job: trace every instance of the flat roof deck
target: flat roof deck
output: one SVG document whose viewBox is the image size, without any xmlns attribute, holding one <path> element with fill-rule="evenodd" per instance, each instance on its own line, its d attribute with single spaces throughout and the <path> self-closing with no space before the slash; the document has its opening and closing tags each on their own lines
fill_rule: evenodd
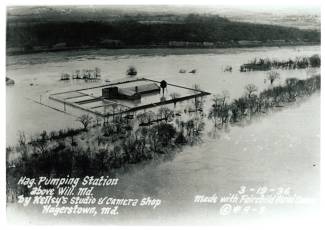
<svg viewBox="0 0 325 230">
<path fill-rule="evenodd" d="M 110 100 L 102 98 L 102 89 L 108 87 L 113 86 L 124 87 L 122 88 L 134 87 L 140 84 L 157 83 L 159 86 L 160 82 L 145 78 L 127 78 L 125 79 L 121 79 L 104 85 L 93 87 L 80 89 L 58 93 L 52 94 L 48 97 L 51 99 L 96 115 L 98 116 L 105 117 L 116 115 L 116 114 L 133 112 L 144 109 L 186 100 L 188 100 L 195 97 L 209 95 L 210 93 L 204 91 L 181 86 L 167 83 L 167 87 L 164 94 L 164 100 L 162 100 L 163 95 L 162 91 L 143 95 L 140 100 L 132 100 L 112 99 Z M 177 93 L 179 97 L 175 98 L 170 97 L 172 93 Z"/>
</svg>

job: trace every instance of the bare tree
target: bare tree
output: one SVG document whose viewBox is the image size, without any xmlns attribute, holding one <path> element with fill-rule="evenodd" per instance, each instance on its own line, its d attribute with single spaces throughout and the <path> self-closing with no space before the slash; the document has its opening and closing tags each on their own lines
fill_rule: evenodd
<svg viewBox="0 0 325 230">
<path fill-rule="evenodd" d="M 131 66 L 127 69 L 126 74 L 131 77 L 132 77 L 137 75 L 137 71 L 135 67 L 133 66 Z"/>
<path fill-rule="evenodd" d="M 76 70 L 75 75 L 76 73 L 76 78 L 79 79 L 80 77 L 80 70 Z"/>
<path fill-rule="evenodd" d="M 270 82 L 270 83 L 272 86 L 275 80 L 280 78 L 280 74 L 278 72 L 274 71 L 271 71 L 267 73 L 267 78 Z"/>
<path fill-rule="evenodd" d="M 227 103 L 227 99 L 228 100 L 230 96 L 228 91 L 223 91 L 222 94 L 218 95 L 215 95 L 213 99 L 212 99 L 214 103 L 213 104 L 210 110 L 208 115 L 209 119 L 213 119 L 215 127 L 217 126 L 217 122 L 220 117 L 221 119 L 222 124 L 226 122 L 228 118 L 228 115 L 229 107 Z"/>
<path fill-rule="evenodd" d="M 228 90 L 224 90 L 221 95 L 216 95 L 216 97 L 214 99 L 221 101 L 222 105 L 226 105 L 224 104 L 229 100 L 230 96 L 230 94 Z"/>
<path fill-rule="evenodd" d="M 157 127 L 157 126 L 158 125 L 154 126 L 148 130 L 149 144 L 150 142 L 150 149 L 154 151 L 155 152 L 157 152 L 159 141 L 159 133 Z"/>
<path fill-rule="evenodd" d="M 115 145 L 112 151 L 111 152 L 112 156 L 113 155 L 115 162 L 117 160 L 118 156 L 119 156 L 122 149 L 121 148 L 119 145 Z"/>
<path fill-rule="evenodd" d="M 101 74 L 101 69 L 97 67 L 96 66 L 94 71 L 95 73 L 95 78 L 100 78 Z"/>
<path fill-rule="evenodd" d="M 142 113 L 137 114 L 136 118 L 140 124 L 146 123 L 148 120 L 148 114 L 146 112 L 142 112 Z"/>
<path fill-rule="evenodd" d="M 156 115 L 153 111 L 149 110 L 151 111 L 145 112 L 147 113 L 147 117 L 149 125 L 150 126 L 152 122 L 152 120 L 153 122 L 155 118 L 156 120 Z"/>
<path fill-rule="evenodd" d="M 96 125 L 99 126 L 101 121 L 102 121 L 101 117 L 100 116 L 96 116 L 95 120 L 96 118 Z"/>
<path fill-rule="evenodd" d="M 26 136 L 24 132 L 23 131 L 19 131 L 19 137 L 18 142 L 20 147 L 21 146 L 22 148 L 22 146 L 26 146 Z"/>
<path fill-rule="evenodd" d="M 258 91 L 258 89 L 256 85 L 252 84 L 249 84 L 245 86 L 245 89 L 247 93 L 249 99 L 250 97 L 251 99 L 252 94 Z"/>
<path fill-rule="evenodd" d="M 194 106 L 196 114 L 198 110 L 198 109 L 202 107 L 203 103 L 202 98 L 201 96 L 201 101 L 198 100 L 198 97 L 196 93 L 194 99 Z M 195 84 L 191 87 L 196 91 L 201 91 L 201 89 L 199 85 L 197 84 Z"/>
<path fill-rule="evenodd" d="M 160 107 L 158 111 L 158 113 L 166 122 L 171 118 L 173 117 L 173 111 L 167 107 Z"/>
<path fill-rule="evenodd" d="M 219 112 L 217 107 L 215 105 L 213 106 L 212 106 L 209 112 L 208 117 L 209 119 L 213 119 L 215 128 L 217 125 L 218 120 L 218 116 Z"/>
<path fill-rule="evenodd" d="M 84 127 L 85 130 L 87 130 L 88 126 L 91 122 L 93 118 L 88 114 L 85 114 L 81 115 L 81 116 L 77 118 L 77 121 L 81 122 Z"/>
<path fill-rule="evenodd" d="M 285 80 L 288 91 L 289 97 L 290 99 L 294 99 L 296 96 L 296 86 L 298 82 L 298 79 L 294 78 L 289 78 Z"/>
<path fill-rule="evenodd" d="M 118 104 L 117 103 L 113 103 L 112 105 L 113 113 L 113 119 L 114 121 L 115 112 L 118 107 Z"/>
<path fill-rule="evenodd" d="M 174 101 L 174 109 L 176 107 L 176 103 L 177 103 L 176 99 L 180 97 L 180 94 L 179 94 L 175 92 L 173 93 L 171 93 L 170 96 Z"/>
<path fill-rule="evenodd" d="M 38 153 L 43 154 L 47 152 L 49 147 L 49 138 L 46 132 L 47 131 L 43 131 L 40 135 L 40 137 L 32 138 L 31 140 L 31 144 Z"/>
<path fill-rule="evenodd" d="M 197 91 L 201 91 L 201 88 L 199 84 L 194 84 L 192 87 L 193 89 Z"/>
<path fill-rule="evenodd" d="M 19 132 L 19 137 L 18 141 L 20 150 L 21 151 L 23 160 L 26 160 L 27 158 L 27 139 L 25 133 L 22 131 Z"/>
</svg>

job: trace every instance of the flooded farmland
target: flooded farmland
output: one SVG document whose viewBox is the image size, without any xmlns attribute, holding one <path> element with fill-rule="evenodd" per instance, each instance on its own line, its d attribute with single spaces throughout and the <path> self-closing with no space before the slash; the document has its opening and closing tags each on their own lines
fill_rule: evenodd
<svg viewBox="0 0 325 230">
<path fill-rule="evenodd" d="M 221 207 L 209 204 L 198 204 L 194 202 L 195 196 L 199 195 L 214 196 L 225 196 L 238 191 L 244 186 L 253 189 L 264 187 L 269 189 L 290 188 L 291 192 L 299 196 L 309 198 L 315 202 L 293 206 L 277 205 L 266 206 L 266 216 L 280 215 L 281 212 L 302 215 L 307 210 L 313 210 L 319 198 L 320 120 L 320 95 L 316 94 L 299 103 L 280 109 L 264 116 L 258 117 L 243 125 L 230 125 L 222 129 L 215 128 L 211 121 L 207 121 L 201 144 L 185 147 L 175 154 L 164 158 L 132 165 L 126 170 L 117 170 L 118 184 L 114 189 L 101 188 L 95 195 L 100 196 L 107 195 L 121 197 L 149 197 L 162 199 L 162 203 L 153 216 L 152 210 L 134 209 L 121 209 L 121 215 L 108 219 L 102 216 L 95 218 L 82 218 L 78 216 L 71 219 L 79 223 L 142 224 L 174 224 L 189 223 L 193 224 L 220 223 L 230 220 L 218 213 Z M 129 65 L 137 66 L 138 77 L 144 77 L 159 81 L 163 79 L 170 83 L 191 87 L 197 83 L 202 89 L 216 95 L 227 89 L 232 99 L 243 96 L 245 84 L 254 83 L 260 91 L 271 86 L 266 80 L 266 72 L 261 71 L 241 73 L 238 69 L 240 65 L 256 57 L 284 60 L 290 58 L 320 54 L 320 48 L 316 46 L 286 47 L 215 50 L 136 50 L 119 50 L 115 51 L 97 50 L 34 54 L 8 57 L 7 64 L 7 76 L 15 80 L 16 85 L 7 87 L 6 97 L 7 133 L 7 145 L 12 145 L 16 143 L 19 131 L 24 131 L 28 136 L 32 136 L 44 130 L 50 131 L 70 127 L 81 127 L 76 118 L 80 111 L 67 107 L 69 115 L 35 103 L 38 101 L 62 110 L 62 105 L 48 99 L 49 94 L 105 84 L 105 79 L 113 80 L 125 77 L 125 72 Z M 62 72 L 72 72 L 77 69 L 99 67 L 102 71 L 101 81 L 88 83 L 81 80 L 59 81 Z M 275 84 L 281 84 L 288 78 L 305 79 L 319 72 L 319 68 L 298 70 L 279 70 L 280 78 Z M 28 213 L 28 223 L 39 222 L 36 212 L 35 216 Z M 224 68 L 229 65 L 233 67 L 233 72 L 224 72 Z M 56 218 L 63 222 L 67 221 L 66 216 Z M 50 223 L 53 219 L 45 217 L 43 221 Z M 179 69 L 185 69 L 187 73 L 180 73 Z M 194 74 L 188 72 L 193 69 L 198 71 Z M 255 213 L 252 218 L 261 217 Z M 8 211 L 10 217 L 10 207 Z"/>
</svg>

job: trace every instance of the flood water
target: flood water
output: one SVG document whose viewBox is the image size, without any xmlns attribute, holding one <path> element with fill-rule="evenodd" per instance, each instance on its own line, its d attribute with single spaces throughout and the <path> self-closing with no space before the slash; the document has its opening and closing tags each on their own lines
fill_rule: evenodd
<svg viewBox="0 0 325 230">
<path fill-rule="evenodd" d="M 153 211 L 122 208 L 118 217 L 100 217 L 92 219 L 77 217 L 75 221 L 81 223 L 146 224 L 203 224 L 229 222 L 233 219 L 219 216 L 219 206 L 193 204 L 194 195 L 204 194 L 208 196 L 213 194 L 224 195 L 237 191 L 241 186 L 254 187 L 265 186 L 269 188 L 290 187 L 292 192 L 300 196 L 318 199 L 319 195 L 320 124 L 320 96 L 316 94 L 297 105 L 293 105 L 262 117 L 254 119 L 251 123 L 243 126 L 235 126 L 222 130 L 215 130 L 209 122 L 206 126 L 206 134 L 203 138 L 203 143 L 195 146 L 188 146 L 168 159 L 147 162 L 131 166 L 129 170 L 118 175 L 120 182 L 115 189 L 102 189 L 96 194 L 132 198 L 139 198 L 147 196 L 162 199 L 163 203 L 157 210 Z M 25 98 L 38 99 L 41 94 L 43 102 L 56 106 L 61 106 L 45 99 L 48 94 L 74 88 L 81 88 L 101 83 L 88 83 L 74 81 L 66 82 L 59 81 L 61 72 L 98 67 L 102 69 L 102 79 L 116 79 L 125 77 L 125 71 L 129 65 L 135 65 L 140 76 L 159 80 L 164 79 L 168 82 L 191 87 L 198 83 L 202 89 L 212 93 L 219 93 L 227 89 L 233 99 L 242 95 L 246 84 L 253 83 L 261 90 L 269 87 L 269 83 L 265 83 L 266 72 L 239 73 L 239 66 L 255 57 L 284 59 L 320 54 L 320 48 L 316 46 L 303 47 L 261 48 L 216 50 L 160 50 L 86 51 L 64 52 L 48 54 L 34 54 L 8 58 L 7 76 L 14 79 L 17 83 L 12 87 L 7 87 L 7 144 L 14 144 L 19 130 L 24 130 L 29 136 L 44 129 L 49 130 L 77 126 L 75 118 L 39 105 Z M 283 212 L 296 212 L 311 210 L 315 207 L 300 205 L 290 208 L 279 205 L 266 208 L 266 215 L 258 218 L 268 217 Z M 290 77 L 305 78 L 319 72 L 319 68 L 314 70 L 280 70 L 281 80 L 278 84 Z M 47 224 L 58 220 L 74 222 L 73 218 L 45 218 Z M 178 69 L 198 69 L 195 75 L 189 73 L 181 74 Z M 230 64 L 233 68 L 233 73 L 223 72 L 224 67 Z M 28 218 L 28 223 L 40 221 L 36 214 L 33 219 Z"/>
<path fill-rule="evenodd" d="M 8 56 L 7 61 L 7 76 L 15 80 L 16 84 L 6 88 L 7 145 L 12 145 L 16 143 L 19 131 L 23 131 L 29 136 L 34 135 L 44 130 L 50 131 L 70 127 L 79 127 L 76 118 L 37 104 L 29 99 L 37 100 L 63 110 L 63 105 L 48 100 L 49 94 L 73 89 L 89 87 L 105 83 L 106 79 L 112 80 L 126 77 L 125 73 L 130 64 L 138 69 L 138 77 L 145 77 L 157 80 L 165 79 L 167 82 L 190 87 L 197 83 L 203 90 L 213 93 L 220 93 L 224 90 L 229 90 L 231 98 L 236 98 L 242 95 L 246 84 L 253 83 L 258 86 L 260 90 L 269 87 L 269 83 L 265 83 L 266 73 L 262 71 L 239 73 L 239 66 L 255 58 L 273 58 L 281 60 L 303 56 L 310 56 L 314 54 L 320 54 L 320 46 L 308 46 L 306 47 L 283 47 L 239 49 L 215 49 L 211 50 L 189 49 L 179 49 L 101 50 L 70 51 L 66 52 L 32 54 L 15 56 Z M 59 81 L 62 72 L 72 73 L 78 69 L 92 69 L 98 66 L 102 71 L 102 81 L 95 83 L 86 83 L 82 80 Z M 290 77 L 305 78 L 320 71 L 317 69 L 310 69 L 308 70 L 286 70 L 280 71 L 281 79 L 278 83 Z M 228 64 L 234 68 L 232 73 L 222 71 Z M 67 107 L 67 112 L 78 114 L 75 110 Z M 196 74 L 187 73 L 193 69 L 198 69 Z M 179 73 L 179 69 L 184 69 L 188 72 L 184 74 Z"/>
<path fill-rule="evenodd" d="M 225 217 L 220 216 L 219 211 L 220 206 L 212 204 L 200 205 L 193 202 L 195 195 L 202 194 L 210 196 L 214 194 L 222 196 L 237 192 L 242 185 L 248 188 L 256 188 L 260 186 L 265 186 L 269 189 L 274 188 L 290 188 L 292 194 L 308 198 L 319 199 L 320 164 L 320 95 L 314 95 L 303 103 L 269 114 L 265 117 L 259 118 L 242 127 L 231 127 L 227 130 L 210 130 L 216 134 L 205 138 L 203 144 L 192 147 L 187 147 L 175 156 L 173 160 L 157 163 L 153 162 L 142 166 L 135 166 L 133 170 L 120 176 L 120 184 L 115 191 L 103 190 L 101 194 L 114 194 L 118 196 L 122 194 L 131 197 L 148 196 L 157 197 L 163 200 L 163 205 L 157 210 L 155 214 L 125 210 L 125 216 L 121 215 L 122 221 L 118 218 L 117 222 L 134 223 L 182 223 L 205 224 L 231 221 L 237 215 L 232 215 Z M 282 215 L 289 216 L 300 215 L 305 216 L 315 212 L 317 204 L 292 206 L 278 205 L 267 206 L 264 215 L 253 214 L 252 219 L 267 218 L 278 218 Z M 103 222 L 108 221 L 103 218 Z"/>
</svg>

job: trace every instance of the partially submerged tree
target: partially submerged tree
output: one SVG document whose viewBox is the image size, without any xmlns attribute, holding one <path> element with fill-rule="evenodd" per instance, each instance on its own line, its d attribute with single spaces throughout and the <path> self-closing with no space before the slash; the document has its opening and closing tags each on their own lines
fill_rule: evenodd
<svg viewBox="0 0 325 230">
<path fill-rule="evenodd" d="M 96 66 L 94 70 L 95 74 L 95 78 L 100 78 L 101 76 L 101 69 L 97 67 Z"/>
<path fill-rule="evenodd" d="M 114 121 L 115 119 L 115 112 L 118 107 L 118 104 L 117 103 L 113 103 L 112 105 L 113 113 L 112 111 L 113 119 Z"/>
<path fill-rule="evenodd" d="M 44 154 L 48 151 L 49 143 L 49 138 L 46 131 L 43 131 L 40 135 L 39 137 L 33 138 L 32 138 L 30 142 L 33 147 L 34 147 L 35 151 L 43 155 Z"/>
<path fill-rule="evenodd" d="M 193 87 L 194 90 L 199 91 L 202 89 L 200 87 L 199 84 L 194 84 Z"/>
<path fill-rule="evenodd" d="M 149 125 L 151 125 L 152 121 L 154 121 L 155 120 L 157 116 L 156 115 L 153 111 L 149 110 L 151 111 L 148 111 L 146 112 Z"/>
<path fill-rule="evenodd" d="M 271 85 L 273 85 L 274 81 L 280 78 L 280 74 L 278 72 L 274 71 L 271 71 L 267 73 L 267 78 L 270 82 Z"/>
<path fill-rule="evenodd" d="M 317 55 L 314 55 L 309 58 L 310 66 L 313 67 L 320 67 L 321 63 L 321 59 L 319 55 L 315 54 Z"/>
<path fill-rule="evenodd" d="M 209 112 L 208 117 L 209 119 L 213 119 L 215 127 L 217 126 L 217 122 L 220 118 L 222 124 L 226 122 L 228 118 L 229 106 L 227 102 L 227 101 L 229 98 L 229 92 L 227 91 L 223 91 L 222 94 L 218 95 L 215 95 L 213 99 L 212 99 L 214 103 L 213 104 Z"/>
<path fill-rule="evenodd" d="M 24 132 L 23 131 L 19 131 L 19 136 L 18 143 L 20 147 L 25 147 L 26 145 L 26 136 Z"/>
<path fill-rule="evenodd" d="M 96 116 L 95 120 L 96 118 L 96 125 L 99 126 L 102 120 L 100 116 Z"/>
<path fill-rule="evenodd" d="M 130 66 L 127 70 L 126 73 L 128 76 L 133 77 L 137 75 L 137 71 L 135 67 L 134 66 Z"/>
<path fill-rule="evenodd" d="M 138 120 L 139 124 L 143 124 L 147 123 L 148 119 L 148 115 L 147 117 L 148 114 L 146 112 L 142 112 L 136 115 L 136 119 Z"/>
<path fill-rule="evenodd" d="M 249 84 L 245 86 L 245 88 L 248 98 L 251 98 L 252 94 L 256 93 L 258 90 L 257 86 L 253 84 Z"/>
<path fill-rule="evenodd" d="M 167 146 L 171 140 L 176 134 L 176 130 L 174 126 L 171 124 L 165 123 L 161 123 L 157 125 L 157 130 L 159 134 L 159 139 L 161 143 L 163 146 Z"/>
<path fill-rule="evenodd" d="M 285 80 L 285 81 L 287 88 L 289 96 L 289 100 L 290 98 L 291 100 L 295 99 L 296 95 L 296 86 L 298 82 L 298 79 L 294 78 L 289 78 Z"/>
<path fill-rule="evenodd" d="M 174 114 L 172 110 L 167 107 L 160 107 L 158 111 L 158 115 L 167 122 L 168 121 L 174 116 Z"/>
<path fill-rule="evenodd" d="M 75 72 L 75 76 L 77 79 L 81 78 L 80 75 L 81 74 L 80 70 L 76 70 Z"/>
<path fill-rule="evenodd" d="M 196 114 L 199 108 L 200 109 L 201 109 L 203 105 L 202 96 L 200 101 L 199 99 L 198 101 L 198 94 L 193 95 L 195 96 L 194 99 L 194 106 Z M 195 84 L 191 87 L 196 91 L 201 91 L 201 89 L 199 85 L 197 84 Z"/>
<path fill-rule="evenodd" d="M 175 92 L 173 93 L 171 93 L 170 96 L 172 98 L 174 105 L 174 109 L 176 107 L 176 103 L 177 103 L 176 99 L 180 97 L 180 94 L 179 94 Z"/>
</svg>

